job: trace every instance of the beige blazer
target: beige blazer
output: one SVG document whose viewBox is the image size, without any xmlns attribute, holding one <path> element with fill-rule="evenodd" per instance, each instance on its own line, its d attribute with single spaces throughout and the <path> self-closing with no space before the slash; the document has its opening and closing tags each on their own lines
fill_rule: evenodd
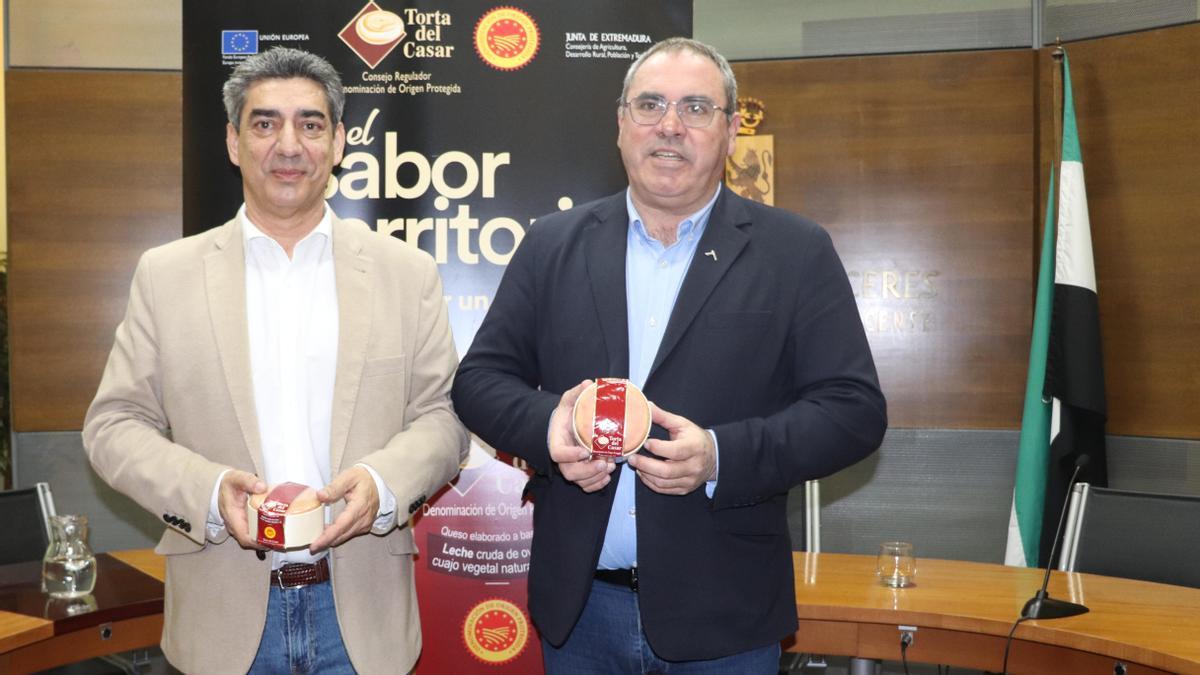
<svg viewBox="0 0 1200 675">
<path fill-rule="evenodd" d="M 212 490 L 221 471 L 230 467 L 264 475 L 249 359 L 243 242 L 240 221 L 236 218 L 218 228 L 150 250 L 138 261 L 129 302 L 95 399 L 86 415 L 83 436 L 88 457 L 99 476 L 169 524 L 155 550 L 168 558 L 162 646 L 170 662 L 186 673 L 244 673 L 253 662 L 265 622 L 270 566 L 222 532 L 219 543 L 206 542 L 205 530 Z M 361 535 L 333 550 L 331 562 L 338 619 L 349 656 L 360 673 L 408 672 L 418 657 L 421 640 L 413 577 L 414 540 L 406 516 L 455 475 L 467 451 L 467 435 L 451 408 L 449 393 L 457 361 L 437 266 L 428 255 L 396 239 L 334 217 L 333 249 L 339 310 L 339 338 L 330 445 L 332 474 L 361 461 L 374 468 L 396 497 L 400 527 L 385 536 Z"/>
</svg>

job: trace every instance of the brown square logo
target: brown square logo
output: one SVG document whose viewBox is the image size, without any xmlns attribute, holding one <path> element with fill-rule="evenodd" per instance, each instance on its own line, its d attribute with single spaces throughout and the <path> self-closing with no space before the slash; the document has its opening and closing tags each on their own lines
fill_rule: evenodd
<svg viewBox="0 0 1200 675">
<path fill-rule="evenodd" d="M 349 23 L 338 33 L 338 37 L 358 56 L 364 61 L 369 68 L 374 69 L 407 35 L 404 24 L 399 15 L 381 8 L 372 1 L 367 3 Z"/>
</svg>

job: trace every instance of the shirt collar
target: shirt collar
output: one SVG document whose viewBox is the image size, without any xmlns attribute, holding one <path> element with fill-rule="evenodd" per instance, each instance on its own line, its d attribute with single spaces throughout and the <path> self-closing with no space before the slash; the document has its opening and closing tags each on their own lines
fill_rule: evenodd
<svg viewBox="0 0 1200 675">
<path fill-rule="evenodd" d="M 259 238 L 272 239 L 262 231 L 249 219 L 244 202 L 238 212 L 238 216 L 243 226 L 242 230 L 244 243 L 248 246 L 250 241 Z M 329 205 L 325 202 L 322 218 L 314 229 L 297 244 L 316 236 L 321 235 L 332 241 L 332 212 Z"/>
<path fill-rule="evenodd" d="M 708 202 L 697 211 L 680 222 L 677 234 L 677 241 L 684 240 L 688 234 L 694 232 L 701 233 L 706 225 L 712 209 L 721 191 L 722 186 L 719 182 L 713 195 Z M 644 224 L 632 200 L 630 187 L 626 189 L 626 204 L 630 227 L 637 236 L 645 242 L 657 241 L 646 232 Z"/>
</svg>

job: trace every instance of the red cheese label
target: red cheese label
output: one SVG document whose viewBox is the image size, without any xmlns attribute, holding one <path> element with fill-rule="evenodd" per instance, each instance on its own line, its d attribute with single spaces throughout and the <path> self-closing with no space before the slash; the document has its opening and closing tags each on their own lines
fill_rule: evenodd
<svg viewBox="0 0 1200 675">
<path fill-rule="evenodd" d="M 278 485 L 270 491 L 258 511 L 258 543 L 273 549 L 281 550 L 284 546 L 284 519 L 291 502 L 302 492 L 308 488 L 304 485 L 291 482 L 286 482 Z"/>
<path fill-rule="evenodd" d="M 596 381 L 596 401 L 593 425 L 592 451 L 593 456 L 608 457 L 621 457 L 623 453 L 625 426 L 626 396 L 626 381 L 601 378 Z"/>
</svg>

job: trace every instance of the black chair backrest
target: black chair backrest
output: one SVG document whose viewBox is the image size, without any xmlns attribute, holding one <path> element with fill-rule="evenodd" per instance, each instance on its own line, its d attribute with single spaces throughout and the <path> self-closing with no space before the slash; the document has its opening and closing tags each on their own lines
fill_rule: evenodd
<svg viewBox="0 0 1200 675">
<path fill-rule="evenodd" d="M 1083 504 L 1075 556 L 1075 571 L 1200 588 L 1200 501 L 1200 497 L 1149 493 L 1091 487 Z"/>
<path fill-rule="evenodd" d="M 46 552 L 49 542 L 46 517 L 46 502 L 48 491 L 44 484 L 34 487 L 4 491 L 0 491 L 0 523 L 3 523 L 4 540 L 0 545 L 0 564 L 8 564 L 41 560 Z M 51 514 L 54 507 L 49 506 Z"/>
</svg>

